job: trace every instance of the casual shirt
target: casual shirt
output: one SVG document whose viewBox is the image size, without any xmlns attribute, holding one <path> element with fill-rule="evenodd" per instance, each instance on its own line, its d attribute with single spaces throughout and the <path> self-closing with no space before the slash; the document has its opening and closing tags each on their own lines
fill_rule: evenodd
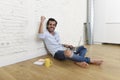
<svg viewBox="0 0 120 80">
<path fill-rule="evenodd" d="M 65 50 L 65 49 L 61 43 L 60 44 L 60 39 L 59 34 L 55 31 L 54 35 L 53 35 L 47 31 L 43 32 L 45 33 L 40 33 L 39 36 L 40 39 L 44 39 L 43 40 L 49 52 L 54 56 L 55 53 L 59 50 Z"/>
</svg>

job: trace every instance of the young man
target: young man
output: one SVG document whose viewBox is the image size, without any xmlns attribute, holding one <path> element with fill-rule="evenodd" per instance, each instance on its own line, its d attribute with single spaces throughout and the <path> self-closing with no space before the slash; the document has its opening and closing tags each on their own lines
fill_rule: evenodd
<svg viewBox="0 0 120 80">
<path fill-rule="evenodd" d="M 42 38 L 48 50 L 52 55 L 55 59 L 62 60 L 64 60 L 69 59 L 73 61 L 80 66 L 85 68 L 86 67 L 90 64 L 88 63 L 99 65 L 102 63 L 102 60 L 98 60 L 90 59 L 89 57 L 85 57 L 86 52 L 87 52 L 86 48 L 83 47 L 85 46 L 80 46 L 76 51 L 76 52 L 71 51 L 73 50 L 69 50 L 72 49 L 73 47 L 72 45 L 62 44 L 60 43 L 60 39 L 59 35 L 55 30 L 55 29 L 57 25 L 57 21 L 55 19 L 51 18 L 50 17 L 48 21 L 47 22 L 46 27 L 47 31 L 44 32 L 43 29 L 43 24 L 46 18 L 43 16 L 41 16 L 41 20 L 39 30 L 38 34 L 39 32 L 39 37 L 41 40 Z M 71 48 L 69 49 L 67 48 Z"/>
</svg>

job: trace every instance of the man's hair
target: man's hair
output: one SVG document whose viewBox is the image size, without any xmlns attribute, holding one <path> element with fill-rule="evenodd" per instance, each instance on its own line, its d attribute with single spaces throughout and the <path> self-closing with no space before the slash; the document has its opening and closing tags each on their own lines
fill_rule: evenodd
<svg viewBox="0 0 120 80">
<path fill-rule="evenodd" d="M 56 24 L 54 25 L 57 26 L 57 21 L 53 18 L 49 18 L 46 25 L 47 27 L 46 28 L 48 29 L 49 22 L 51 21 L 55 21 Z"/>
</svg>

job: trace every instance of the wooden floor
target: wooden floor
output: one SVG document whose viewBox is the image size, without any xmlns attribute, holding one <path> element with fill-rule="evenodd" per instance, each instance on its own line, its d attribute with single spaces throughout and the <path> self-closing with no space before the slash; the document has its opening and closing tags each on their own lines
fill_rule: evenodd
<svg viewBox="0 0 120 80">
<path fill-rule="evenodd" d="M 87 56 L 90 56 L 92 58 L 99 58 L 104 60 L 104 62 L 101 66 L 91 65 L 86 69 L 80 67 L 76 65 L 71 61 L 63 61 L 61 62 L 54 59 L 49 56 L 40 57 L 26 61 L 15 64 L 8 66 L 7 66 L 0 68 L 0 80 L 120 80 L 120 45 L 108 45 L 104 44 L 106 45 L 99 45 L 85 46 L 89 49 L 88 50 Z M 46 66 L 41 66 L 35 65 L 32 63 L 40 58 L 46 58 L 44 57 L 48 57 L 52 59 L 53 63 L 53 65 L 49 68 L 44 67 Z"/>
</svg>

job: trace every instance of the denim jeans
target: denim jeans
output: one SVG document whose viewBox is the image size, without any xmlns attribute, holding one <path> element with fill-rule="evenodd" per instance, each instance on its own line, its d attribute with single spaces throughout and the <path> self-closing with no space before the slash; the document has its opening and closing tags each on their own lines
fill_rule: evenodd
<svg viewBox="0 0 120 80">
<path fill-rule="evenodd" d="M 86 53 L 87 53 L 87 49 L 85 48 L 83 47 L 85 46 L 81 46 L 75 51 L 77 52 L 74 52 L 73 56 L 70 58 L 68 58 L 76 62 L 85 62 L 90 63 L 90 58 L 89 57 L 85 57 Z"/>
<path fill-rule="evenodd" d="M 62 61 L 67 59 L 64 54 L 64 50 L 60 50 L 56 52 L 54 56 L 55 59 L 60 60 Z"/>
<path fill-rule="evenodd" d="M 65 51 L 60 50 L 55 53 L 54 58 L 60 60 L 64 60 L 69 59 L 76 62 L 85 62 L 90 63 L 90 58 L 89 57 L 85 57 L 87 50 L 88 49 L 84 48 L 84 46 L 80 46 L 76 51 L 77 52 L 73 52 L 73 56 L 69 58 L 65 57 L 64 52 Z"/>
</svg>

